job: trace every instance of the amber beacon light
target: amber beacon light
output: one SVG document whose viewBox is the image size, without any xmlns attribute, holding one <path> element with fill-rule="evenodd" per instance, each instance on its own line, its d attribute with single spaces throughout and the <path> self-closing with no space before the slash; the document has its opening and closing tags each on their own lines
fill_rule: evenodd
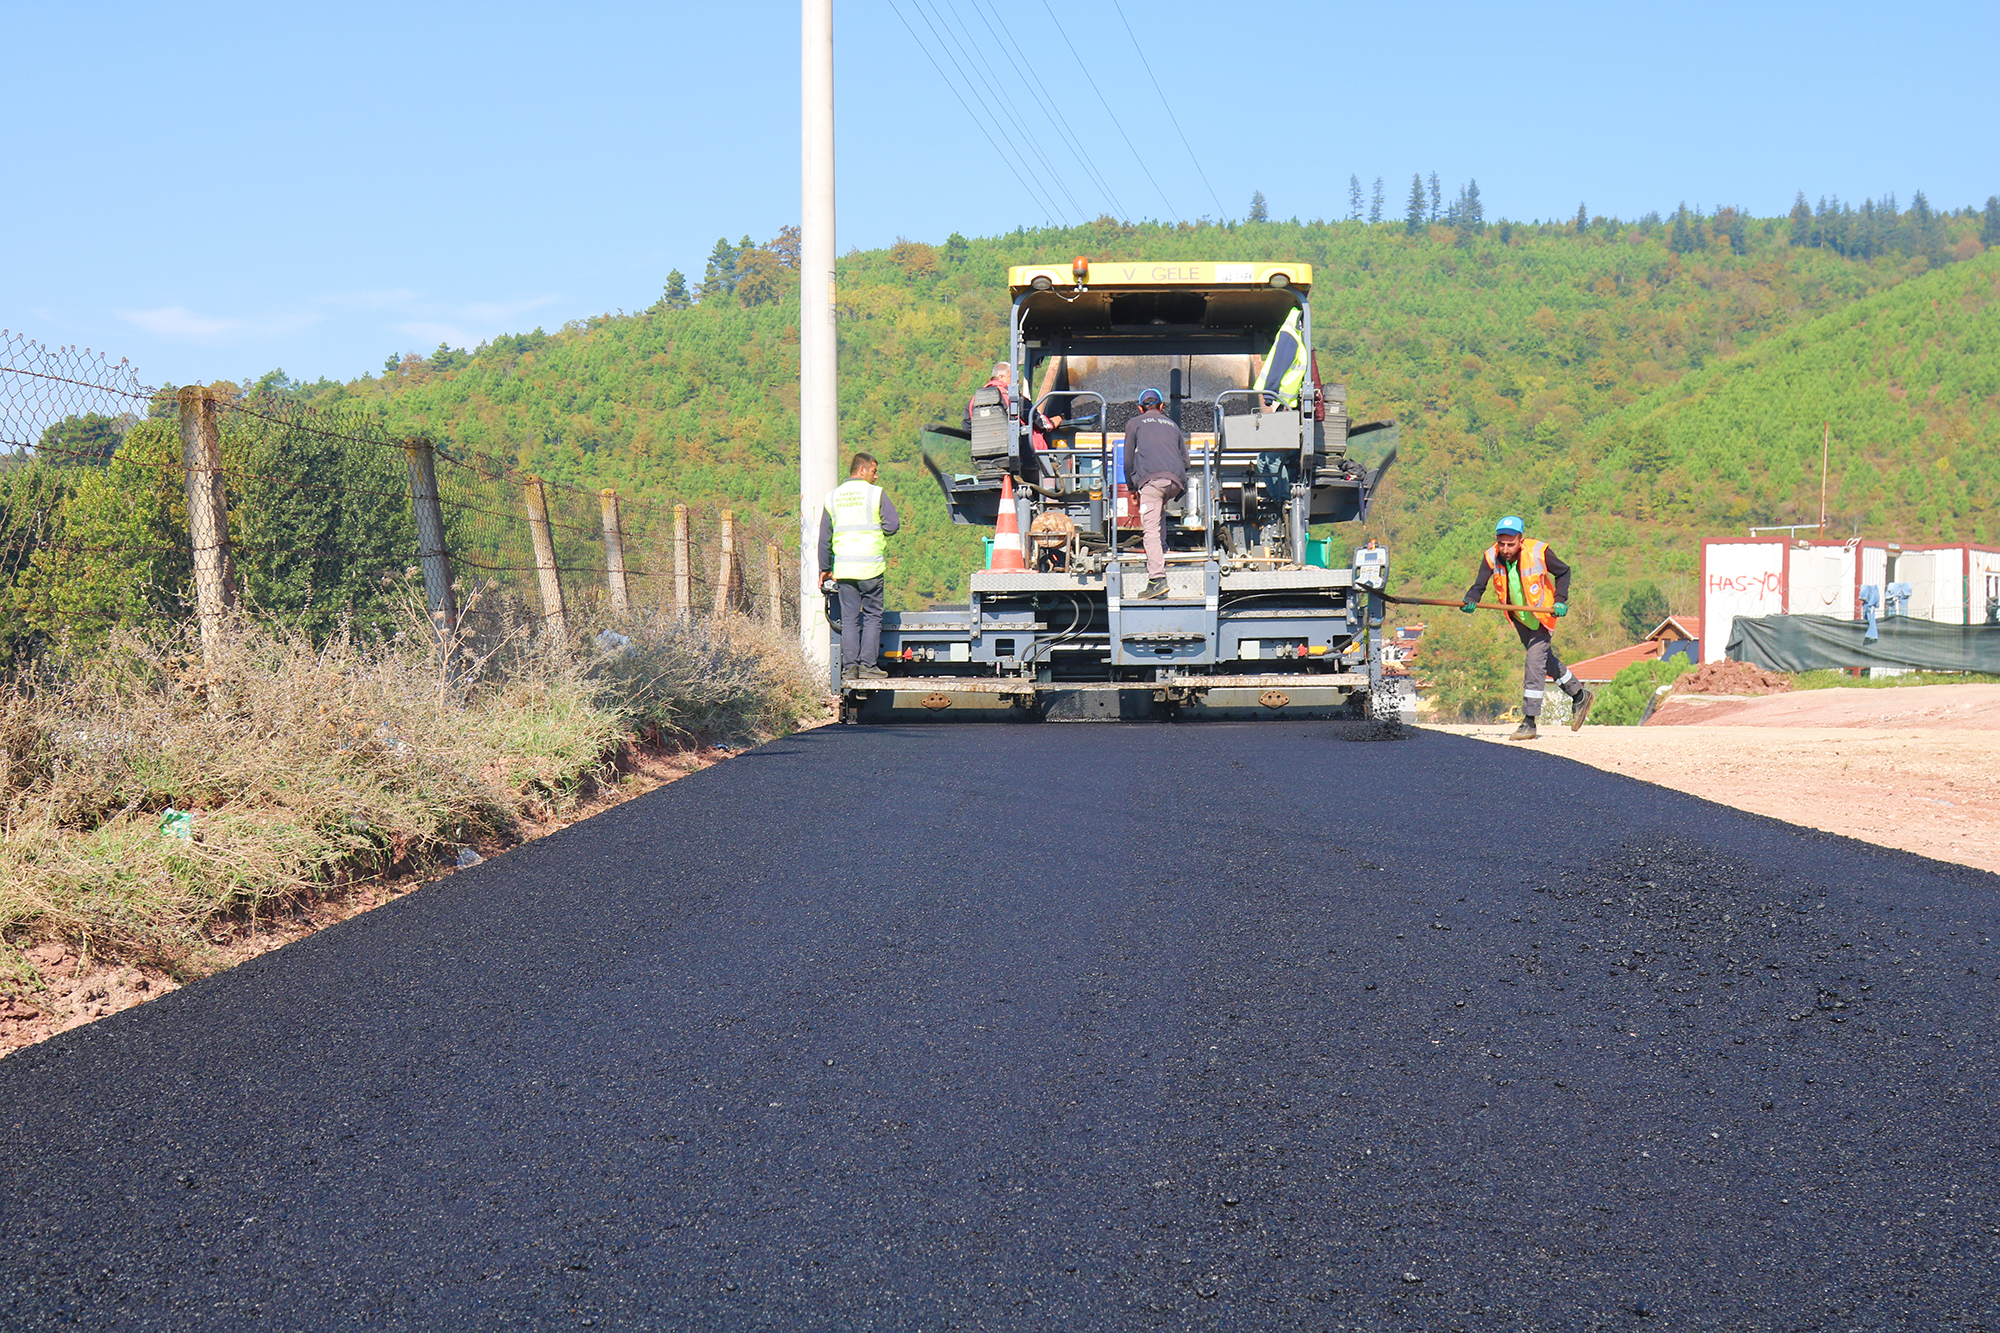
<svg viewBox="0 0 2000 1333">
<path fill-rule="evenodd" d="M 1073 260 L 1072 271 L 1074 280 L 1078 285 L 1086 282 L 1088 276 L 1089 262 L 1086 257 L 1078 256 Z"/>
</svg>

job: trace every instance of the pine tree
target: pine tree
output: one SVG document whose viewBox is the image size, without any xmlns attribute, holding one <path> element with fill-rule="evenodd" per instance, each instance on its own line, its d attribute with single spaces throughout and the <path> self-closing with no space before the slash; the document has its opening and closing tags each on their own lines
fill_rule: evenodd
<svg viewBox="0 0 2000 1333">
<path fill-rule="evenodd" d="M 1575 228 L 1578 235 L 1583 235 L 1587 233 L 1589 228 L 1589 220 L 1586 205 L 1580 202 L 1574 221 Z"/>
<path fill-rule="evenodd" d="M 1385 200 L 1385 184 L 1383 178 L 1378 176 L 1373 182 L 1368 219 L 1371 224 L 1380 224 L 1383 219 Z"/>
<path fill-rule="evenodd" d="M 1880 218 L 1875 202 L 1871 199 L 1865 199 L 1856 216 L 1856 221 L 1852 236 L 1854 256 L 1865 260 L 1871 259 L 1881 252 L 1881 235 Z"/>
<path fill-rule="evenodd" d="M 1675 215 L 1669 242 L 1669 248 L 1673 253 L 1682 254 L 1690 253 L 1699 247 L 1690 219 L 1689 210 L 1683 200 Z"/>
<path fill-rule="evenodd" d="M 1428 183 L 1429 205 L 1429 220 L 1433 222 L 1440 220 L 1442 213 L 1442 197 L 1441 184 L 1437 174 L 1434 170 L 1430 175 Z"/>
<path fill-rule="evenodd" d="M 1251 222 L 1267 222 L 1269 218 L 1268 207 L 1264 196 L 1260 190 L 1254 192 L 1247 220 Z"/>
<path fill-rule="evenodd" d="M 1426 197 L 1421 173 L 1413 173 L 1412 187 L 1408 202 L 1405 223 L 1406 235 L 1415 235 L 1425 223 Z"/>
<path fill-rule="evenodd" d="M 684 273 L 676 268 L 670 271 L 665 283 L 662 297 L 655 305 L 654 312 L 685 310 L 692 304 Z"/>
<path fill-rule="evenodd" d="M 1793 246 L 1804 247 L 1809 243 L 1813 214 L 1801 189 L 1797 195 L 1795 203 L 1790 212 L 1790 242 Z"/>
<path fill-rule="evenodd" d="M 1483 232 L 1484 227 L 1483 210 L 1475 180 L 1462 187 L 1457 197 L 1446 212 L 1445 221 L 1458 232 L 1460 244 L 1469 243 L 1470 238 Z"/>
<path fill-rule="evenodd" d="M 1363 197 L 1361 185 L 1357 175 L 1351 174 L 1349 194 L 1350 210 L 1348 220 L 1361 220 L 1363 213 Z"/>
<path fill-rule="evenodd" d="M 969 242 L 961 233 L 955 231 L 947 237 L 943 247 L 943 254 L 946 262 L 955 266 L 964 262 L 969 254 L 970 247 Z"/>
<path fill-rule="evenodd" d="M 1740 209 L 1731 209 L 1727 232 L 1732 251 L 1735 255 L 1746 255 L 1748 250 L 1747 223 L 1745 212 Z"/>
<path fill-rule="evenodd" d="M 1849 234 L 1851 230 L 1851 210 L 1835 194 L 1830 202 L 1822 201 L 1818 223 L 1816 245 L 1833 250 L 1845 256 L 1849 251 Z"/>
<path fill-rule="evenodd" d="M 2000 246 L 2000 195 L 1992 196 L 1986 201 L 1980 238 L 1982 243 L 1989 246 Z"/>
<path fill-rule="evenodd" d="M 1923 190 L 1917 190 L 1911 208 L 1916 253 L 1930 261 L 1933 265 L 1943 262 L 1943 225 L 1930 206 Z"/>
<path fill-rule="evenodd" d="M 737 247 L 732 247 L 725 238 L 719 238 L 708 259 L 704 277 L 696 300 L 712 303 L 733 292 L 736 268 L 740 252 Z M 748 248 L 748 237 L 743 248 Z"/>
</svg>

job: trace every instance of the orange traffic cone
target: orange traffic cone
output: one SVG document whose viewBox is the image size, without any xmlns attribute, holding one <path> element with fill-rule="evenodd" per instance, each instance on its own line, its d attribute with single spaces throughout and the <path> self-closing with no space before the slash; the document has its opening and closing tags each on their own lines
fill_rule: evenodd
<svg viewBox="0 0 2000 1333">
<path fill-rule="evenodd" d="M 989 568 L 995 570 L 1027 570 L 1010 475 L 1003 473 L 1003 486 L 993 542 L 993 553 Z"/>
</svg>

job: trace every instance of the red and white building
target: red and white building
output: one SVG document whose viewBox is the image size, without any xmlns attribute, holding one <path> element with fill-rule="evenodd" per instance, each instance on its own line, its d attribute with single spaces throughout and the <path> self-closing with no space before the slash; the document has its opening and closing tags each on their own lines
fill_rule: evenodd
<svg viewBox="0 0 2000 1333">
<path fill-rule="evenodd" d="M 2000 548 L 1970 544 L 1891 542 L 1857 538 L 1844 542 L 1820 542 L 1774 537 L 1704 541 L 1701 560 L 1701 657 L 1704 662 L 1723 660 L 1735 618 L 1786 614 L 1826 616 L 1846 620 L 1862 620 L 1862 588 L 1908 583 L 1912 589 L 1904 615 L 1946 624 L 1978 624 L 1986 620 L 1988 606 L 2000 600 Z"/>
</svg>

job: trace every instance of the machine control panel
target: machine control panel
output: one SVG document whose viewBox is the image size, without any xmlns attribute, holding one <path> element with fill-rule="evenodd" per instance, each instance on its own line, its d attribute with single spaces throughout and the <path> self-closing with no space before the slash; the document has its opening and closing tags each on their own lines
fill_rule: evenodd
<svg viewBox="0 0 2000 1333">
<path fill-rule="evenodd" d="M 1388 551 L 1371 540 L 1366 546 L 1356 549 L 1353 558 L 1353 580 L 1356 587 L 1376 591 L 1385 589 L 1388 570 Z"/>
</svg>

